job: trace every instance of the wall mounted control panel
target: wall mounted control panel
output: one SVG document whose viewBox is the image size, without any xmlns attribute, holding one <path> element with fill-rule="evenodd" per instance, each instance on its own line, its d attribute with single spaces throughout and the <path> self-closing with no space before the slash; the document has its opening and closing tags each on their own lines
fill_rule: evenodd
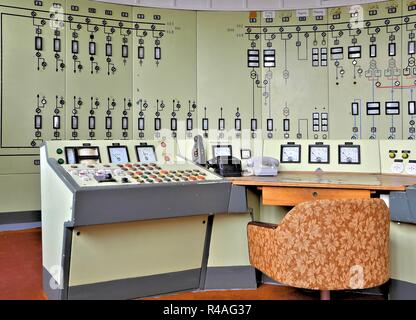
<svg viewBox="0 0 416 320">
<path fill-rule="evenodd" d="M 263 146 L 263 155 L 273 157 L 280 160 L 279 171 L 316 171 L 339 172 L 357 172 L 380 173 L 379 145 L 379 141 L 373 140 L 356 140 L 352 141 L 338 140 L 324 140 L 320 141 L 310 140 L 295 140 L 291 141 L 283 140 L 265 140 Z"/>
<path fill-rule="evenodd" d="M 241 149 L 251 149 L 251 156 L 261 156 L 259 138 L 272 141 L 279 139 L 301 145 L 299 164 L 295 158 L 297 149 L 290 147 L 284 149 L 295 154 L 284 159 L 280 169 L 305 168 L 329 170 L 374 172 L 380 169 L 380 162 L 389 163 L 387 172 L 391 173 L 391 163 L 395 162 L 393 172 L 402 172 L 400 160 L 403 149 L 392 147 L 392 159 L 383 152 L 375 169 L 365 154 L 376 155 L 359 141 L 389 139 L 397 141 L 416 139 L 416 101 L 414 95 L 416 77 L 415 0 L 394 0 L 356 6 L 347 5 L 320 10 L 318 15 L 314 10 L 291 10 L 263 12 L 221 12 L 176 10 L 120 5 L 114 3 L 83 0 L 2 0 L 0 4 L 1 24 L 1 66 L 2 86 L 1 95 L 0 174 L 1 212 L 35 211 L 40 209 L 39 181 L 39 147 L 44 141 L 85 140 L 154 140 L 164 136 L 188 140 L 191 150 L 194 143 L 193 137 L 199 133 L 206 140 L 239 140 L 244 146 L 236 148 L 233 142 L 233 156 L 241 157 Z M 361 159 L 356 158 L 357 148 L 343 148 L 343 158 L 339 164 L 338 146 L 326 142 L 334 139 L 361 145 Z M 403 173 L 412 172 L 412 156 L 410 152 Z M 298 141 L 321 142 L 329 147 L 313 147 Z M 206 159 L 211 159 L 211 148 L 207 148 Z M 280 160 L 280 148 L 275 156 Z M 133 150 L 130 161 L 135 162 Z"/>
<path fill-rule="evenodd" d="M 406 141 L 401 141 L 382 140 L 380 143 L 380 149 L 381 169 L 382 173 L 390 174 L 409 175 L 416 175 L 416 146 L 415 142 L 410 140 Z"/>
<path fill-rule="evenodd" d="M 352 141 L 336 140 L 325 140 L 321 141 L 309 140 L 296 140 L 292 141 L 282 140 L 265 140 L 263 143 L 263 149 L 262 156 L 274 157 L 280 161 L 279 171 L 319 171 L 334 172 L 375 173 L 416 176 L 416 144 L 411 140 L 405 140 L 401 141 L 395 140 L 356 140 Z M 253 151 L 249 148 L 242 148 L 240 153 L 246 155 Z"/>
</svg>

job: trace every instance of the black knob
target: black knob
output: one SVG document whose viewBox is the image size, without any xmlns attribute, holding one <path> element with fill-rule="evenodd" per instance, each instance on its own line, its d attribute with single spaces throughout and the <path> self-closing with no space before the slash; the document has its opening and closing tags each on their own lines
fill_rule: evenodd
<svg viewBox="0 0 416 320">
<path fill-rule="evenodd" d="M 121 179 L 122 183 L 128 183 L 128 181 L 129 183 L 128 178 L 124 177 Z"/>
<path fill-rule="evenodd" d="M 108 179 L 112 179 L 112 174 L 109 173 L 105 175 L 105 178 Z"/>
</svg>

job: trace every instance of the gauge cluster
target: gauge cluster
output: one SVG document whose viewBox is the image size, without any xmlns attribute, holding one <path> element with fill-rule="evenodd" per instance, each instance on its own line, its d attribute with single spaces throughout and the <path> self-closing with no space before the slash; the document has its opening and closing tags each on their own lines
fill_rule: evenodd
<svg viewBox="0 0 416 320">
<path fill-rule="evenodd" d="M 361 164 L 361 149 L 360 145 L 348 142 L 334 146 L 323 142 L 316 142 L 313 144 L 309 144 L 306 146 L 292 142 L 288 142 L 287 144 L 281 144 L 280 149 L 280 160 L 282 164 L 298 164 L 306 162 L 306 159 L 302 159 L 302 147 L 306 147 L 307 151 L 307 163 L 314 165 L 320 165 L 331 164 L 331 155 L 332 149 L 338 150 L 338 158 L 337 163 L 341 165 L 355 165 Z"/>
</svg>

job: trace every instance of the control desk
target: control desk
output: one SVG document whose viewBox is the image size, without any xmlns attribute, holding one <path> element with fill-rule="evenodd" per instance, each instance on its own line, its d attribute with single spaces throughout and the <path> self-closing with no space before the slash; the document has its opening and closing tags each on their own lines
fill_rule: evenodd
<svg viewBox="0 0 416 320">
<path fill-rule="evenodd" d="M 43 255 L 44 289 L 49 298 L 66 299 L 133 298 L 171 292 L 210 287 L 210 283 L 221 283 L 216 278 L 219 269 L 210 272 L 209 263 L 214 258 L 223 263 L 222 257 L 237 256 L 235 261 L 227 261 L 227 265 L 245 266 L 244 277 L 239 277 L 233 287 L 255 287 L 255 274 L 248 261 L 245 224 L 252 219 L 248 212 L 245 188 L 236 186 L 204 168 L 176 156 L 174 142 L 160 141 L 139 142 L 133 141 L 48 141 L 41 148 L 42 238 Z M 226 237 L 231 240 L 236 237 L 235 245 L 226 253 L 220 244 Z M 245 226 L 236 230 L 234 226 L 236 221 L 238 226 Z M 234 229 L 230 234 L 229 227 Z"/>
</svg>

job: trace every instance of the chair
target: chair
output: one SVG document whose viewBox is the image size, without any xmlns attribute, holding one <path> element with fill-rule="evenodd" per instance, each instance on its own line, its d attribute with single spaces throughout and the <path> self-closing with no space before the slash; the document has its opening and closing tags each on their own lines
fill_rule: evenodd
<svg viewBox="0 0 416 320">
<path fill-rule="evenodd" d="M 383 284 L 389 280 L 390 276 L 389 253 L 389 210 L 382 199 L 352 199 L 350 200 L 322 200 L 300 203 L 287 214 L 279 225 L 256 222 L 250 222 L 247 226 L 250 264 L 275 281 L 294 287 L 321 291 L 321 300 L 330 300 L 330 290 L 361 289 L 375 287 Z"/>
</svg>

